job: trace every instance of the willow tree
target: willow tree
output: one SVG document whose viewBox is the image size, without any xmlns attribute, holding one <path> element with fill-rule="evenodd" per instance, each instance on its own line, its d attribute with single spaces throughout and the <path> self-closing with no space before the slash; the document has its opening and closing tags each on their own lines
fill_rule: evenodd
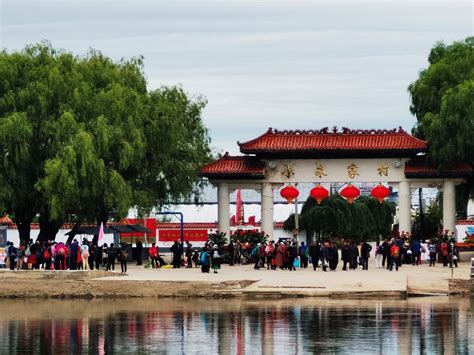
<svg viewBox="0 0 474 355">
<path fill-rule="evenodd" d="M 428 156 L 433 163 L 442 166 L 448 166 L 454 162 L 467 162 L 474 166 L 474 157 L 472 153 L 474 146 L 473 136 L 474 132 L 474 36 L 449 45 L 438 43 L 432 48 L 428 58 L 429 66 L 420 72 L 418 79 L 409 85 L 408 89 L 411 97 L 410 111 L 415 115 L 417 122 L 413 131 L 415 135 L 430 142 Z M 458 210 L 464 214 L 469 196 L 473 191 L 474 184 L 472 179 L 468 179 L 467 184 L 460 185 L 457 189 Z"/>
<path fill-rule="evenodd" d="M 375 199 L 367 197 L 360 197 L 351 204 L 338 195 L 333 195 L 318 204 L 312 197 L 308 197 L 302 208 L 300 216 L 300 222 L 301 229 L 306 231 L 309 236 L 326 237 L 341 237 L 357 241 L 366 240 L 373 240 L 377 239 L 381 236 L 387 236 L 390 234 L 395 212 L 395 205 L 390 202 L 384 201 L 380 204 Z M 284 230 L 292 230 L 294 227 L 294 213 L 285 221 Z"/>
<path fill-rule="evenodd" d="M 26 228 L 19 233 L 23 239 L 29 236 L 29 226 L 35 215 L 39 215 L 42 239 L 54 237 L 60 224 L 65 220 L 79 222 L 98 222 L 122 218 L 133 205 L 144 211 L 163 201 L 190 195 L 195 187 L 200 166 L 209 160 L 209 138 L 200 116 L 206 102 L 200 98 L 191 99 L 180 87 L 165 87 L 148 92 L 141 57 L 115 62 L 93 49 L 84 58 L 56 50 L 49 43 L 41 43 L 14 53 L 1 52 L 0 60 L 0 132 L 2 139 L 0 145 L 4 158 L 0 163 L 0 177 L 4 183 L 0 192 L 0 197 L 8 212 L 13 213 L 16 222 Z"/>
</svg>

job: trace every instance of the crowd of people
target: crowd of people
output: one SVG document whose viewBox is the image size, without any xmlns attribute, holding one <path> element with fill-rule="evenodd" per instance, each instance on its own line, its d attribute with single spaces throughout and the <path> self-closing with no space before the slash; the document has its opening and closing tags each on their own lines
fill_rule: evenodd
<svg viewBox="0 0 474 355">
<path fill-rule="evenodd" d="M 397 271 L 404 264 L 420 265 L 423 259 L 429 262 L 429 267 L 434 267 L 438 260 L 442 260 L 443 267 L 457 267 L 458 257 L 455 238 L 446 234 L 439 240 L 432 239 L 424 243 L 406 233 L 376 243 L 372 254 L 372 245 L 364 241 L 359 243 L 348 240 L 327 240 L 323 242 L 313 242 L 308 246 L 305 242 L 297 243 L 291 240 L 256 242 L 242 242 L 232 239 L 228 245 L 220 246 L 209 241 L 201 248 L 196 248 L 187 240 L 184 245 L 176 240 L 170 249 L 171 255 L 171 263 L 172 268 L 188 267 L 200 267 L 203 273 L 213 272 L 217 273 L 223 263 L 227 263 L 231 266 L 237 264 L 253 264 L 255 269 L 282 270 L 295 271 L 299 268 L 307 268 L 311 265 L 315 271 L 319 268 L 324 272 L 336 270 L 341 263 L 343 271 L 359 269 L 368 270 L 370 256 L 374 255 L 374 264 L 376 268 L 384 268 Z M 71 243 L 30 241 L 21 243 L 17 248 L 12 242 L 8 242 L 5 251 L 7 268 L 11 270 L 31 269 L 54 270 L 88 270 L 101 269 L 115 271 L 115 261 L 120 262 L 122 273 L 127 273 L 130 246 L 124 243 L 117 247 L 113 243 L 100 246 L 85 239 L 80 243 L 75 238 Z M 152 268 L 160 268 L 167 265 L 155 242 L 148 250 L 148 257 Z M 142 265 L 142 254 L 143 246 L 140 240 L 136 242 L 136 254 L 137 265 Z M 422 259 L 422 255 L 428 256 Z"/>
<path fill-rule="evenodd" d="M 26 268 L 30 270 L 92 270 L 101 268 L 114 271 L 116 261 L 120 261 L 122 274 L 127 272 L 128 247 L 124 242 L 118 248 L 112 242 L 110 245 L 104 244 L 100 246 L 85 239 L 80 244 L 76 238 L 69 243 L 49 241 L 42 242 L 38 241 L 35 242 L 31 239 L 27 242 L 22 241 L 17 248 L 12 242 L 8 242 L 5 249 L 5 266 L 11 270 L 20 270 Z"/>
<path fill-rule="evenodd" d="M 289 240 L 277 242 L 272 241 L 252 243 L 248 242 L 232 241 L 220 250 L 221 255 L 227 255 L 229 265 L 253 263 L 255 269 L 265 268 L 275 270 L 279 269 L 293 271 L 299 268 L 306 268 L 311 264 L 314 271 L 318 268 L 325 272 L 337 270 L 339 264 L 342 264 L 342 271 L 361 269 L 368 270 L 370 256 L 374 255 L 374 264 L 376 268 L 385 268 L 390 271 L 397 270 L 403 265 L 410 264 L 416 266 L 421 265 L 423 259 L 429 262 L 429 267 L 434 267 L 438 260 L 442 260 L 443 267 L 457 267 L 458 253 L 454 236 L 446 234 L 438 240 L 432 239 L 424 243 L 407 233 L 402 233 L 390 239 L 386 239 L 381 242 L 377 241 L 374 248 L 368 243 L 364 241 L 358 243 L 350 240 L 327 240 L 323 242 L 313 242 L 308 246 L 305 242 L 297 243 Z M 422 255 L 427 257 L 422 259 Z"/>
</svg>

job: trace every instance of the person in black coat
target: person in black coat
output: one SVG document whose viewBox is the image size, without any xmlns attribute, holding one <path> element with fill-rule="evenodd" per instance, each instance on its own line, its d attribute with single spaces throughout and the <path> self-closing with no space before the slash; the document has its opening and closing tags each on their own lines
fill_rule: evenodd
<svg viewBox="0 0 474 355">
<path fill-rule="evenodd" d="M 111 270 L 114 271 L 115 269 L 115 262 L 116 252 L 115 248 L 114 243 L 111 243 L 109 248 L 107 250 L 107 271 Z"/>
<path fill-rule="evenodd" d="M 371 253 L 372 248 L 368 243 L 364 241 L 365 242 L 361 242 L 361 253 L 362 265 L 362 269 L 367 271 L 368 269 L 368 260 L 370 256 L 370 251 Z"/>
<path fill-rule="evenodd" d="M 334 271 L 337 268 L 338 260 L 339 259 L 337 246 L 334 244 L 330 243 L 328 249 L 328 261 L 330 270 Z"/>
<path fill-rule="evenodd" d="M 143 245 L 141 241 L 139 240 L 137 240 L 136 243 L 136 251 L 137 265 L 142 265 L 142 259 Z"/>
<path fill-rule="evenodd" d="M 173 268 L 180 268 L 181 264 L 181 258 L 183 251 L 183 249 L 179 241 L 175 241 L 175 242 L 171 248 L 170 249 L 171 253 L 172 251 L 173 257 L 172 262 Z"/>
<path fill-rule="evenodd" d="M 187 268 L 192 268 L 192 259 L 193 251 L 192 244 L 188 241 L 186 241 L 186 248 L 185 252 L 187 264 Z"/>
<path fill-rule="evenodd" d="M 347 265 L 349 262 L 350 261 L 349 256 L 350 243 L 348 241 L 344 241 L 343 245 L 341 249 L 341 258 L 343 262 L 343 266 L 342 270 L 347 271 Z"/>
<path fill-rule="evenodd" d="M 382 244 L 382 253 L 383 257 L 382 262 L 382 267 L 385 267 L 385 263 L 387 260 L 387 270 L 389 269 L 390 259 L 390 244 L 388 240 L 386 238 Z"/>
<path fill-rule="evenodd" d="M 358 264 L 359 251 L 357 246 L 356 242 L 353 242 L 351 246 L 349 248 L 349 252 L 350 268 L 351 270 L 355 270 L 357 268 Z"/>
<path fill-rule="evenodd" d="M 296 243 L 292 243 L 288 248 L 288 258 L 289 258 L 288 262 L 288 266 L 290 271 L 295 270 L 296 272 L 296 269 L 294 265 L 295 259 L 297 258 L 298 252 L 297 248 Z"/>
<path fill-rule="evenodd" d="M 232 239 L 228 245 L 227 249 L 229 256 L 229 265 L 232 266 L 234 265 L 235 251 L 234 241 L 233 243 Z"/>
<path fill-rule="evenodd" d="M 318 266 L 318 264 L 320 257 L 320 248 L 319 246 L 314 240 L 309 248 L 309 254 L 311 258 L 311 260 L 313 267 L 314 272 Z"/>
</svg>

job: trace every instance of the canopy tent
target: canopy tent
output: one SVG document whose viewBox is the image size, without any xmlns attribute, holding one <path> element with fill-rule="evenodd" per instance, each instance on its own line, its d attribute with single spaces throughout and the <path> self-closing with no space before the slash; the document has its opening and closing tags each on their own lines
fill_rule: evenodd
<svg viewBox="0 0 474 355">
<path fill-rule="evenodd" d="M 110 228 L 116 231 L 113 233 L 120 233 L 118 234 L 127 233 L 135 233 L 136 231 L 136 230 L 132 228 L 128 225 L 119 225 L 115 226 L 111 226 Z"/>
<path fill-rule="evenodd" d="M 141 233 L 151 233 L 148 229 L 138 224 L 133 225 L 122 225 L 108 226 L 104 226 L 104 234 L 116 234 Z M 70 231 L 64 234 L 68 236 L 67 243 L 71 243 L 71 242 L 76 235 L 93 235 L 94 237 L 92 241 L 95 242 L 97 241 L 97 237 L 99 233 L 99 226 L 86 226 L 88 227 L 80 226 L 76 226 Z"/>
<path fill-rule="evenodd" d="M 133 228 L 135 232 L 146 233 L 151 233 L 151 231 L 143 226 L 139 224 L 136 224 L 132 225 L 128 225 L 128 227 Z"/>
</svg>

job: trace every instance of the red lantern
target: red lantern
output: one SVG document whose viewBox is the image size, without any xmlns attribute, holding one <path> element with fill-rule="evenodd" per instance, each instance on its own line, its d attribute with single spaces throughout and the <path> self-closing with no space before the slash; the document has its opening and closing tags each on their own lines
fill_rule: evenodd
<svg viewBox="0 0 474 355">
<path fill-rule="evenodd" d="M 375 198 L 380 202 L 378 203 L 382 203 L 385 198 L 389 196 L 390 192 L 389 188 L 388 188 L 385 186 L 380 184 L 376 186 L 371 190 L 371 196 Z"/>
<path fill-rule="evenodd" d="M 329 191 L 325 188 L 319 184 L 310 190 L 310 196 L 316 200 L 319 205 L 320 203 L 320 202 L 329 196 Z"/>
<path fill-rule="evenodd" d="M 299 195 L 299 191 L 294 187 L 295 186 L 289 185 L 285 187 L 280 191 L 280 195 L 290 203 L 292 203 Z"/>
<path fill-rule="evenodd" d="M 345 188 L 340 191 L 340 195 L 344 197 L 350 203 L 352 203 L 354 199 L 355 199 L 360 196 L 360 191 L 358 188 L 351 184 L 348 184 Z"/>
</svg>

